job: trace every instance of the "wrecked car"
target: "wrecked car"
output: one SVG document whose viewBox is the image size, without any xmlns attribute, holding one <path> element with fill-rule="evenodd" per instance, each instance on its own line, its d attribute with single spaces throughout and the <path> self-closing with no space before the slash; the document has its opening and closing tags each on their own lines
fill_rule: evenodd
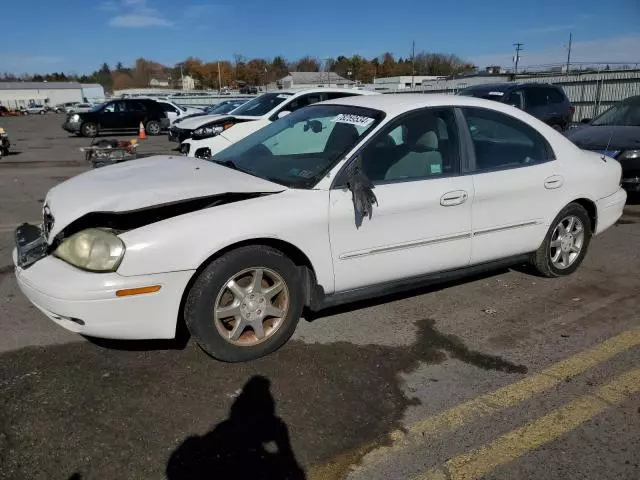
<svg viewBox="0 0 640 480">
<path fill-rule="evenodd" d="M 63 328 L 85 335 L 121 339 L 173 338 L 183 321 L 197 343 L 210 355 L 224 361 L 247 361 L 275 351 L 290 338 L 303 312 L 390 293 L 516 263 L 529 263 L 547 277 L 571 275 L 584 260 L 591 238 L 609 228 L 621 216 L 627 194 L 620 188 L 621 168 L 616 160 L 580 149 L 548 125 L 509 105 L 470 97 L 430 95 L 380 95 L 343 98 L 302 108 L 272 123 L 207 160 L 177 156 L 155 156 L 89 171 L 59 184 L 46 194 L 41 225 L 24 224 L 16 230 L 15 271 L 22 292 L 48 317 Z"/>
</svg>

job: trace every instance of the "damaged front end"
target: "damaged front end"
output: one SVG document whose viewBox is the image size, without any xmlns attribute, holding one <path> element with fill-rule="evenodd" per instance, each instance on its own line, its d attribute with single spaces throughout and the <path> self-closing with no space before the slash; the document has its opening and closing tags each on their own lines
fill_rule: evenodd
<svg viewBox="0 0 640 480">
<path fill-rule="evenodd" d="M 53 239 L 48 238 L 56 219 L 46 203 L 43 209 L 43 221 L 41 226 L 24 223 L 15 230 L 16 262 L 20 268 L 26 269 L 41 259 L 52 254 L 70 264 L 82 269 L 95 272 L 115 271 L 124 255 L 124 244 L 116 237 L 122 233 L 188 213 L 277 193 L 275 192 L 229 192 L 188 199 L 122 212 L 90 212 L 78 218 L 63 228 Z M 101 249 L 107 261 L 101 263 L 89 258 L 94 249 Z M 119 258 L 112 257 L 117 253 Z M 82 260 L 84 254 L 86 258 Z"/>
</svg>

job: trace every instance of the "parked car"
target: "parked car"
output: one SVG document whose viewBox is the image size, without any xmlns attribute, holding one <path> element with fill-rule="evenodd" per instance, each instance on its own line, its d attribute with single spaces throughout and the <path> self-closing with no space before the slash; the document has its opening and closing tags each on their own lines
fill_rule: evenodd
<svg viewBox="0 0 640 480">
<path fill-rule="evenodd" d="M 216 116 L 228 113 L 230 113 L 237 108 L 246 103 L 246 100 L 230 100 L 228 101 L 223 101 L 215 105 L 206 107 L 202 112 L 189 115 L 180 118 L 172 123 L 172 128 L 169 129 L 169 141 L 179 142 L 180 143 L 189 137 L 192 130 L 182 128 L 182 122 L 188 119 L 207 116 L 206 120 L 202 117 L 202 121 L 209 121 Z"/>
<path fill-rule="evenodd" d="M 91 103 L 77 103 L 75 102 L 70 105 L 66 107 L 65 108 L 65 112 L 68 113 L 83 113 L 91 111 L 92 109 L 96 107 L 97 106 Z"/>
<path fill-rule="evenodd" d="M 37 114 L 43 115 L 48 112 L 47 111 L 46 107 L 43 105 L 35 104 L 29 106 L 25 108 L 25 113 L 30 115 Z"/>
<path fill-rule="evenodd" d="M 82 335 L 122 339 L 172 338 L 182 317 L 192 336 L 207 353 L 224 361 L 245 361 L 275 351 L 292 335 L 304 307 L 316 310 L 332 305 L 385 294 L 488 269 L 529 262 L 545 277 L 571 275 L 584 259 L 592 237 L 610 228 L 621 217 L 627 194 L 620 186 L 621 167 L 617 161 L 583 150 L 544 123 L 509 105 L 463 96 L 396 94 L 342 98 L 301 108 L 232 145 L 209 161 L 171 156 L 155 156 L 89 171 L 54 187 L 45 197 L 42 227 L 24 224 L 16 230 L 16 278 L 26 297 L 57 324 Z"/>
<path fill-rule="evenodd" d="M 255 86 L 245 85 L 240 88 L 239 91 L 240 94 L 257 94 L 259 89 Z"/>
<path fill-rule="evenodd" d="M 90 112 L 68 114 L 63 128 L 69 132 L 87 137 L 94 137 L 102 133 L 128 133 L 137 131 L 141 122 L 144 126 L 147 134 L 156 135 L 160 133 L 163 120 L 167 118 L 164 107 L 155 100 L 131 98 L 133 99 L 121 99 L 109 101 L 96 106 Z"/>
<path fill-rule="evenodd" d="M 521 84 L 511 83 L 495 83 L 472 86 L 460 91 L 457 95 L 470 96 L 497 101 L 514 106 L 523 110 L 546 123 L 559 131 L 564 131 L 571 121 L 575 110 L 561 87 L 552 84 L 534 83 Z"/>
<path fill-rule="evenodd" d="M 622 182 L 623 187 L 629 191 L 640 192 L 640 96 L 634 96 L 626 99 L 616 104 L 592 120 L 587 118 L 583 119 L 580 125 L 571 125 L 567 133 L 568 138 L 581 148 L 597 152 L 616 159 L 621 163 L 623 175 Z"/>
<path fill-rule="evenodd" d="M 204 117 L 192 119 L 181 123 L 177 138 L 186 138 L 181 142 L 180 151 L 189 156 L 207 158 L 217 153 L 250 134 L 268 125 L 275 120 L 305 106 L 322 101 L 357 95 L 379 95 L 378 93 L 362 90 L 339 88 L 324 88 L 272 92 L 263 94 L 249 101 L 229 114 L 220 116 L 210 119 Z"/>
<path fill-rule="evenodd" d="M 0 116 L 9 116 L 10 114 L 10 112 L 8 108 L 2 105 L 0 105 Z"/>
</svg>

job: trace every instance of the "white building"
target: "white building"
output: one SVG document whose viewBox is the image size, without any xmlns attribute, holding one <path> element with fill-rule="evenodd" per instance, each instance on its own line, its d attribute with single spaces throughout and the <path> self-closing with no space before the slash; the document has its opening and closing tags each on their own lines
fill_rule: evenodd
<svg viewBox="0 0 640 480">
<path fill-rule="evenodd" d="M 25 107 L 31 104 L 54 105 L 69 102 L 81 102 L 85 100 L 92 101 L 89 97 L 99 100 L 104 98 L 104 90 L 101 85 L 93 84 L 86 84 L 82 85 L 76 82 L 0 82 L 0 104 L 6 107 L 13 109 L 23 106 Z"/>
<path fill-rule="evenodd" d="M 355 82 L 347 79 L 333 72 L 290 72 L 289 74 L 278 81 L 277 86 L 284 89 L 295 89 L 314 88 L 326 86 L 329 87 L 340 87 L 351 88 L 355 86 Z"/>
<path fill-rule="evenodd" d="M 163 75 L 159 75 L 150 79 L 149 86 L 153 88 L 156 88 L 169 87 L 169 80 L 168 76 Z"/>
<path fill-rule="evenodd" d="M 434 84 L 438 81 L 446 78 L 447 77 L 435 76 L 426 76 L 418 75 L 414 76 L 408 75 L 410 76 L 401 76 L 389 77 L 375 78 L 373 84 L 369 84 L 366 88 L 377 91 L 391 91 L 414 87 L 422 87 Z"/>
<path fill-rule="evenodd" d="M 194 78 L 188 75 L 184 75 L 181 80 L 182 86 L 182 90 L 194 90 L 195 88 L 195 82 Z"/>
</svg>

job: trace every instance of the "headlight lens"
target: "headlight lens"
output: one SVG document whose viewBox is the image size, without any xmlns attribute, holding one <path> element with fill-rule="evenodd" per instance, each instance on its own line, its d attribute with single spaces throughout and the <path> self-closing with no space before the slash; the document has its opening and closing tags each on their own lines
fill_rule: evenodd
<svg viewBox="0 0 640 480">
<path fill-rule="evenodd" d="M 54 252 L 55 256 L 79 268 L 91 271 L 100 272 L 111 272 L 116 270 L 120 263 L 125 253 L 125 246 L 121 239 L 109 230 L 90 228 L 77 233 L 64 240 Z"/>
<path fill-rule="evenodd" d="M 81 117 L 77 114 L 73 114 L 71 117 L 71 121 L 74 122 L 78 122 L 80 118 Z"/>
<path fill-rule="evenodd" d="M 617 160 L 621 161 L 622 160 L 635 159 L 639 159 L 640 157 L 640 150 L 626 150 L 621 153 L 617 158 Z"/>
<path fill-rule="evenodd" d="M 197 137 L 204 138 L 212 137 L 217 135 L 224 131 L 224 126 L 205 126 L 197 129 L 193 132 L 193 138 Z"/>
</svg>

